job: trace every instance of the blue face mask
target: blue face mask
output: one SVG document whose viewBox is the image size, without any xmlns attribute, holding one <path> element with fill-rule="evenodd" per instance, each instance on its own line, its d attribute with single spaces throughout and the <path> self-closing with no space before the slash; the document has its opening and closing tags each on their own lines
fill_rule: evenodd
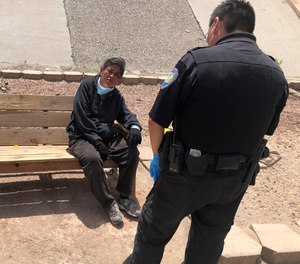
<svg viewBox="0 0 300 264">
<path fill-rule="evenodd" d="M 108 93 L 114 90 L 114 86 L 113 88 L 106 88 L 102 86 L 101 87 L 100 81 L 100 77 L 97 84 L 97 92 L 99 95 L 103 95 Z"/>
</svg>

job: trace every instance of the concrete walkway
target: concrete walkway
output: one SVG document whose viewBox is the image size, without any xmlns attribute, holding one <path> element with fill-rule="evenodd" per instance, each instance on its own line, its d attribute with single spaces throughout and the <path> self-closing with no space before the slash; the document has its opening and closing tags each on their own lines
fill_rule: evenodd
<svg viewBox="0 0 300 264">
<path fill-rule="evenodd" d="M 139 74 L 164 73 L 168 72 L 185 52 L 192 47 L 205 45 L 203 38 L 207 31 L 209 17 L 215 7 L 219 4 L 220 0 L 201 1 L 195 0 L 189 0 L 174 2 L 167 0 L 163 3 L 157 0 L 153 0 L 144 5 L 137 3 L 132 4 L 126 0 L 105 8 L 109 12 L 104 12 L 104 7 L 91 0 L 67 1 L 57 0 L 49 1 L 41 5 L 39 0 L 18 1 L 14 0 L 1 0 L 0 5 L 1 14 L 0 19 L 0 69 L 43 70 L 47 69 L 56 70 L 79 70 L 83 72 L 96 71 L 104 58 L 115 55 L 124 56 L 128 63 L 128 70 Z M 282 61 L 281 65 L 288 78 L 300 77 L 300 68 L 298 64 L 300 57 L 300 24 L 299 11 L 300 5 L 298 0 L 250 0 L 256 12 L 256 26 L 255 33 L 259 45 L 265 52 Z M 121 10 L 117 21 L 108 26 L 107 21 L 115 14 Z M 95 13 L 99 16 L 89 15 Z"/>
<path fill-rule="evenodd" d="M 72 65 L 73 62 L 71 56 L 72 52 L 64 7 L 62 0 L 41 1 L 37 0 L 28 0 L 24 1 L 12 0 L 0 0 L 0 7 L 1 12 L 0 19 L 0 68 L 18 67 L 25 69 L 31 65 L 43 67 L 45 65 L 51 65 L 51 67 L 59 69 L 62 67 Z"/>
</svg>

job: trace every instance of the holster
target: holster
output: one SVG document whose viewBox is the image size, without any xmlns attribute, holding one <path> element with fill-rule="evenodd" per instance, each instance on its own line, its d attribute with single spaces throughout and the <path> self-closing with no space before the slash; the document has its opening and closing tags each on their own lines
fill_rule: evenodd
<svg viewBox="0 0 300 264">
<path fill-rule="evenodd" d="M 170 147 L 169 164 L 169 170 L 176 173 L 181 173 L 183 169 L 184 163 L 184 148 L 183 144 L 179 141 L 172 143 Z"/>
<path fill-rule="evenodd" d="M 167 131 L 164 135 L 163 140 L 160 146 L 158 151 L 159 155 L 159 164 L 161 169 L 165 170 L 169 169 L 169 163 L 170 147 L 173 141 L 173 131 Z"/>
<path fill-rule="evenodd" d="M 167 131 L 164 135 L 162 143 L 158 151 L 159 155 L 159 164 L 161 169 L 171 171 L 177 173 L 181 173 L 183 169 L 184 161 L 184 146 L 178 141 L 174 142 L 174 132 L 172 131 Z"/>
<path fill-rule="evenodd" d="M 243 181 L 244 184 L 252 185 L 256 185 L 255 184 L 256 177 L 260 170 L 259 161 L 262 158 L 267 157 L 266 151 L 267 152 L 269 152 L 267 148 L 266 149 L 267 140 L 263 139 L 262 140 L 262 141 L 256 152 L 253 156 L 250 157 L 249 162 L 250 164 L 247 171 Z"/>
<path fill-rule="evenodd" d="M 186 165 L 189 175 L 194 176 L 202 176 L 206 172 L 208 164 L 208 156 L 206 155 L 202 155 L 199 157 L 195 157 L 187 153 L 186 156 L 185 161 Z"/>
</svg>

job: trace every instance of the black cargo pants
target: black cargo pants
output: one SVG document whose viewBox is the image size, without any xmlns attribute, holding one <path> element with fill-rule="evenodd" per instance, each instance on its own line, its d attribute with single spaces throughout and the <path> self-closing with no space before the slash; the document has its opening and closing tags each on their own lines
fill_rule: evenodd
<svg viewBox="0 0 300 264">
<path fill-rule="evenodd" d="M 246 184 L 242 183 L 246 171 L 246 167 L 237 171 L 220 171 L 208 170 L 205 175 L 199 176 L 190 176 L 185 172 L 181 175 L 169 172 L 161 174 L 153 188 L 149 194 L 143 207 L 142 214 L 138 224 L 133 253 L 125 260 L 124 264 L 157 264 L 161 262 L 165 246 L 170 240 L 176 231 L 182 219 L 191 214 L 191 225 L 185 253 L 184 264 L 217 264 L 223 249 L 224 244 L 224 240 L 231 227 L 238 207 L 247 188 Z"/>
<path fill-rule="evenodd" d="M 99 153 L 91 143 L 86 140 L 80 139 L 72 145 L 69 148 L 78 159 L 82 166 L 84 174 L 88 181 L 92 192 L 104 208 L 108 208 L 115 200 L 111 193 L 103 167 L 103 162 Z M 120 136 L 113 140 L 108 146 L 108 156 L 119 165 L 119 175 L 116 188 L 119 193 L 126 196 L 132 195 L 132 182 L 135 177 L 139 159 L 139 153 L 137 147 L 129 147 L 124 138 Z"/>
</svg>

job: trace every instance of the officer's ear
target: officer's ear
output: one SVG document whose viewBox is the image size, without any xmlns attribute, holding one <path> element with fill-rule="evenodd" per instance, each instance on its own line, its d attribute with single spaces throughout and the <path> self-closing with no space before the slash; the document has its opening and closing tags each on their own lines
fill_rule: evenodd
<svg viewBox="0 0 300 264">
<path fill-rule="evenodd" d="M 217 35 L 219 30 L 220 30 L 221 25 L 221 21 L 220 21 L 219 17 L 215 17 L 213 21 L 213 23 L 211 27 L 212 33 L 215 35 Z"/>
<path fill-rule="evenodd" d="M 213 22 L 210 27 L 208 31 L 207 38 L 208 45 L 211 46 L 215 45 L 220 38 L 221 36 L 220 32 L 221 22 L 218 16 L 213 19 Z"/>
</svg>

